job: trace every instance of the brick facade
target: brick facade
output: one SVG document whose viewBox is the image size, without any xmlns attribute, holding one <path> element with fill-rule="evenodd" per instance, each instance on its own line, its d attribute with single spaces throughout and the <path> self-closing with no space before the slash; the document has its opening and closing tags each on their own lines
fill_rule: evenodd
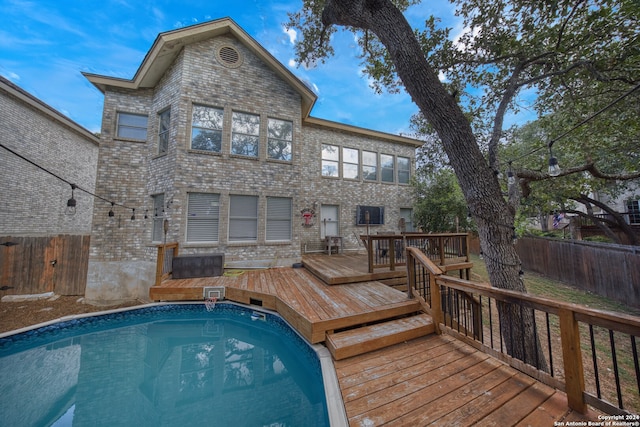
<svg viewBox="0 0 640 427">
<path fill-rule="evenodd" d="M 165 204 L 162 214 L 168 222 L 166 241 L 179 241 L 181 254 L 223 252 L 228 265 L 240 265 L 262 261 L 271 265 L 287 265 L 299 261 L 304 250 L 321 249 L 321 205 L 333 205 L 339 208 L 339 233 L 343 236 L 346 250 L 357 250 L 360 245 L 354 236 L 365 231 L 355 225 L 356 205 L 385 206 L 385 224 L 374 231 L 397 231 L 401 208 L 411 208 L 410 190 L 408 184 L 374 182 L 323 177 L 321 171 L 322 143 L 408 158 L 413 172 L 415 148 L 420 144 L 410 139 L 309 118 L 308 113 L 315 96 L 228 19 L 163 34 L 171 43 L 182 43 L 171 63 L 161 65 L 156 58 L 169 43 L 163 44 L 163 35 L 159 37 L 144 63 L 133 84 L 123 84 L 108 77 L 86 75 L 105 95 L 100 156 L 96 192 L 127 207 L 136 208 L 136 221 L 130 221 L 132 211 L 119 207 L 114 217 L 108 217 L 109 203 L 97 203 L 94 209 L 91 258 L 95 270 L 89 274 L 96 282 L 87 286 L 97 291 L 92 299 L 113 299 L 96 289 L 108 286 L 106 276 L 110 276 L 123 265 L 144 264 L 148 273 L 154 265 L 158 241 L 153 241 L 153 195 L 163 195 Z M 188 201 L 190 192 L 218 194 L 219 198 L 218 241 L 213 243 L 191 243 L 186 240 Z M 191 150 L 192 113 L 195 104 L 224 110 L 220 153 Z M 230 199 L 240 195 L 257 196 L 257 240 L 250 242 L 233 242 L 229 237 Z M 260 118 L 258 157 L 232 154 L 232 116 L 234 112 L 256 115 Z M 292 237 L 284 241 L 268 241 L 265 236 L 267 199 L 271 197 L 290 198 L 292 205 Z M 292 122 L 293 132 L 291 161 L 269 159 L 267 151 L 267 123 L 270 118 Z M 147 140 L 140 142 L 118 139 L 116 133 L 118 111 L 148 115 Z M 168 149 L 166 153 L 158 153 L 159 113 L 168 109 L 171 115 Z M 314 209 L 316 213 L 313 226 L 303 226 L 302 209 Z M 221 47 L 237 56 L 237 63 L 230 64 L 221 59 Z M 145 77 L 152 74 L 158 75 L 154 83 L 143 84 Z M 229 26 L 230 31 L 210 31 L 208 25 L 214 28 Z"/>
<path fill-rule="evenodd" d="M 98 138 L 88 131 L 4 78 L 0 77 L 0 143 L 21 156 L 64 179 L 94 193 L 98 153 Z M 0 181 L 2 185 L 2 201 L 0 209 L 0 235 L 27 236 L 62 234 L 90 234 L 94 197 L 77 189 L 73 194 L 77 202 L 77 210 L 74 216 L 65 215 L 67 201 L 71 195 L 70 185 L 6 150 L 0 147 Z"/>
</svg>

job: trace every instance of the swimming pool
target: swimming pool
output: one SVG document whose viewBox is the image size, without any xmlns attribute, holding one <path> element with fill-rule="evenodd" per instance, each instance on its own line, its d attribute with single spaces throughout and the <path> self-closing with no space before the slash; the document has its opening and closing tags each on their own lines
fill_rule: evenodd
<svg viewBox="0 0 640 427">
<path fill-rule="evenodd" d="M 178 304 L 160 305 L 65 321 L 0 339 L 0 419 L 3 425 L 144 426 L 329 426 L 321 367 L 316 353 L 279 316 L 228 303 L 218 303 L 210 313 L 203 304 Z"/>
</svg>

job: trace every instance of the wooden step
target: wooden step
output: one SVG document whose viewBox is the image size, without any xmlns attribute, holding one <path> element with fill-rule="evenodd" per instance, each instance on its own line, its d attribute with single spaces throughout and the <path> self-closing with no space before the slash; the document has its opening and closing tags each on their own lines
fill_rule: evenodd
<svg viewBox="0 0 640 427">
<path fill-rule="evenodd" d="M 336 361 L 396 344 L 433 333 L 435 329 L 432 319 L 429 315 L 423 313 L 409 317 L 388 321 L 332 334 L 327 334 L 325 344 Z"/>
</svg>

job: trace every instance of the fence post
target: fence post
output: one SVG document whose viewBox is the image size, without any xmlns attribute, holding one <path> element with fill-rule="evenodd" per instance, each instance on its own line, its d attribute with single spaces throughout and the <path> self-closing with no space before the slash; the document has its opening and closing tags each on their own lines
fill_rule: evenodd
<svg viewBox="0 0 640 427">
<path fill-rule="evenodd" d="M 559 312 L 560 331 L 563 357 L 563 362 L 565 373 L 565 385 L 569 408 L 586 414 L 587 406 L 584 400 L 583 393 L 585 389 L 584 374 L 580 343 L 580 336 L 579 325 L 575 318 L 575 313 L 569 309 L 560 307 Z"/>
</svg>

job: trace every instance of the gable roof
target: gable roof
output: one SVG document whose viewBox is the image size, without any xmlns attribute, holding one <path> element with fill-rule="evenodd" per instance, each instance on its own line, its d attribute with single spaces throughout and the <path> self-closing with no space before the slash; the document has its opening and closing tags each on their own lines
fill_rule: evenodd
<svg viewBox="0 0 640 427">
<path fill-rule="evenodd" d="M 108 86 L 132 89 L 145 88 L 151 88 L 155 86 L 176 58 L 184 46 L 193 43 L 226 34 L 232 34 L 246 47 L 282 78 L 301 95 L 303 117 L 308 117 L 317 97 L 309 88 L 231 19 L 227 17 L 159 34 L 134 76 L 131 80 L 82 72 L 87 79 L 103 93 Z"/>
</svg>

